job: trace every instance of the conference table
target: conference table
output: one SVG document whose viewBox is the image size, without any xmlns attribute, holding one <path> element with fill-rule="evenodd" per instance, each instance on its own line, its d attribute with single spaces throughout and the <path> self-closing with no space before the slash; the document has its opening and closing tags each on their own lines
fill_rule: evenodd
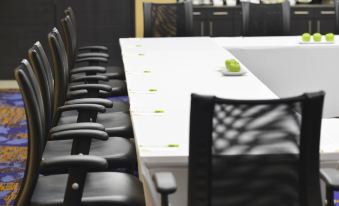
<svg viewBox="0 0 339 206">
<path fill-rule="evenodd" d="M 333 106 L 337 100 L 334 88 L 339 88 L 336 79 L 339 75 L 339 70 L 335 70 L 335 65 L 339 65 L 338 60 L 333 60 L 339 52 L 339 44 L 326 44 L 308 45 L 300 44 L 299 37 L 226 37 L 220 38 L 198 37 L 190 37 L 188 38 L 126 38 L 120 39 L 120 43 L 125 70 L 130 104 L 130 111 L 133 125 L 139 165 L 139 175 L 144 184 L 147 205 L 160 205 L 160 199 L 154 187 L 152 180 L 152 174 L 161 171 L 169 171 L 174 174 L 177 182 L 177 192 L 169 197 L 172 206 L 187 206 L 188 155 L 189 151 L 189 128 L 190 98 L 192 93 L 202 94 L 234 99 L 274 99 L 309 91 L 324 90 L 326 94 L 324 116 L 322 127 L 320 152 L 322 166 L 336 167 L 336 162 L 339 158 L 339 141 L 335 141 L 339 133 L 339 119 L 329 117 L 339 116 L 339 109 Z M 225 69 L 224 61 L 231 58 L 237 59 L 246 73 L 240 76 L 224 76 L 221 71 Z M 334 58 L 330 61 L 322 61 L 328 58 Z"/>
</svg>

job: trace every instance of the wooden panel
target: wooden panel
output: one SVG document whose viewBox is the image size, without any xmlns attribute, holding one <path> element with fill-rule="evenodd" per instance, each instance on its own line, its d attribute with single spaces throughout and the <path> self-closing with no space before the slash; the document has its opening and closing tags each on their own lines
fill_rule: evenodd
<svg viewBox="0 0 339 206">
<path fill-rule="evenodd" d="M 0 8 L 0 48 L 1 46 L 0 55 L 0 79 L 14 79 L 13 71 L 16 66 L 19 65 L 20 61 L 27 56 L 27 51 L 36 41 L 40 40 L 45 47 L 46 45 L 48 31 L 53 27 L 55 19 L 54 5 L 53 0 L 31 0 L 27 1 L 17 0 L 2 0 Z"/>
</svg>

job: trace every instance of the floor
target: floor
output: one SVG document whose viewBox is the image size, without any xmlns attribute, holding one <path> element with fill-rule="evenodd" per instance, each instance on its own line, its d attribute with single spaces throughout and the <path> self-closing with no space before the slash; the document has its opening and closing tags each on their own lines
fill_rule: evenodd
<svg viewBox="0 0 339 206">
<path fill-rule="evenodd" d="M 14 88 L 18 88 L 18 85 L 16 81 L 14 80 L 0 80 L 0 89 L 5 89 Z"/>
</svg>

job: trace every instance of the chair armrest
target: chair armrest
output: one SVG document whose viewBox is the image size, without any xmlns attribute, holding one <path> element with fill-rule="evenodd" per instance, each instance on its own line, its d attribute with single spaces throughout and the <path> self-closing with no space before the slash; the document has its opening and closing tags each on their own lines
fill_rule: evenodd
<svg viewBox="0 0 339 206">
<path fill-rule="evenodd" d="M 87 170 L 103 170 L 107 169 L 108 165 L 107 160 L 101 157 L 88 155 L 68 155 L 66 156 L 60 156 L 47 159 L 43 159 L 41 162 L 41 167 L 46 170 L 58 170 L 74 168 L 79 168 Z"/>
<path fill-rule="evenodd" d="M 67 93 L 67 99 L 77 99 L 82 98 L 88 95 L 88 91 L 84 89 L 85 90 L 81 90 L 69 91 Z"/>
<path fill-rule="evenodd" d="M 58 108 L 57 109 L 57 113 L 60 114 L 63 112 L 68 111 L 70 111 L 77 110 L 78 112 L 85 111 L 104 113 L 106 110 L 106 108 L 104 106 L 95 104 L 73 104 L 71 105 L 65 105 Z"/>
<path fill-rule="evenodd" d="M 81 67 L 73 68 L 70 73 L 72 74 L 83 73 L 106 73 L 106 69 L 105 67 L 97 66 L 83 66 L 85 67 Z"/>
<path fill-rule="evenodd" d="M 162 195 L 167 195 L 171 194 L 175 192 L 177 188 L 175 178 L 173 174 L 169 172 L 158 172 L 153 175 L 153 180 L 155 184 L 155 186 L 158 192 Z"/>
<path fill-rule="evenodd" d="M 324 168 L 320 169 L 320 177 L 325 183 L 328 186 L 335 189 L 339 189 L 339 171 L 335 169 L 331 168 Z"/>
<path fill-rule="evenodd" d="M 74 62 L 79 63 L 87 62 L 94 63 L 106 63 L 108 62 L 107 58 L 93 57 L 88 57 L 86 58 L 75 59 L 77 60 Z"/>
<path fill-rule="evenodd" d="M 107 140 L 109 137 L 107 133 L 108 132 L 103 131 L 87 129 L 77 129 L 75 130 L 69 130 L 57 132 L 50 134 L 50 140 L 67 140 L 77 138 L 91 138 L 101 140 Z"/>
<path fill-rule="evenodd" d="M 100 52 L 98 51 L 104 52 L 108 52 L 108 48 L 104 46 L 83 46 L 79 48 L 78 47 L 78 51 L 81 51 L 79 52 L 88 50 L 91 51 L 96 51 Z"/>
<path fill-rule="evenodd" d="M 90 129 L 93 130 L 105 131 L 105 127 L 102 124 L 90 122 L 85 122 L 81 123 L 73 123 L 69 124 L 61 125 L 56 126 L 50 129 L 49 132 L 50 134 L 63 131 L 70 130 Z"/>
<path fill-rule="evenodd" d="M 81 82 L 93 80 L 96 81 L 107 81 L 110 79 L 106 76 L 98 75 L 86 75 L 88 76 L 72 77 L 71 81 L 74 82 Z"/>
<path fill-rule="evenodd" d="M 83 104 L 94 104 L 103 106 L 107 108 L 112 108 L 113 106 L 113 102 L 111 100 L 99 98 L 82 98 L 80 99 L 76 99 L 65 102 L 65 105 Z"/>
<path fill-rule="evenodd" d="M 72 91 L 85 89 L 90 90 L 102 90 L 108 92 L 112 92 L 112 87 L 108 85 L 100 84 L 82 84 L 80 85 L 74 85 L 69 87 L 69 90 Z"/>
<path fill-rule="evenodd" d="M 84 53 L 79 53 L 77 56 L 78 59 L 92 57 L 97 57 L 104 58 L 108 59 L 109 57 L 110 56 L 106 53 L 94 52 L 82 52 Z"/>
</svg>

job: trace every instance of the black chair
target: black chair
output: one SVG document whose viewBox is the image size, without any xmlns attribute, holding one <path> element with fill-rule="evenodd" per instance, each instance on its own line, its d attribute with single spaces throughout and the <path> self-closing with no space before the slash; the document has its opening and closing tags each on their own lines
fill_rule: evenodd
<svg viewBox="0 0 339 206">
<path fill-rule="evenodd" d="M 70 124 L 58 126 L 52 121 L 54 116 L 53 111 L 52 101 L 54 97 L 49 94 L 54 92 L 50 92 L 48 86 L 48 81 L 41 81 L 36 78 L 38 72 L 40 74 L 40 78 L 43 76 L 48 76 L 41 67 L 36 65 L 35 73 L 28 65 L 25 70 L 35 92 L 35 94 L 29 94 L 32 98 L 36 97 L 44 117 L 42 117 L 46 134 L 46 147 L 44 151 L 43 158 L 46 159 L 57 157 L 61 155 L 78 154 L 80 153 L 93 155 L 102 157 L 106 159 L 108 163 L 108 170 L 124 169 L 128 172 L 132 172 L 136 167 L 137 164 L 134 144 L 125 138 L 119 137 L 108 137 L 107 133 L 102 134 L 105 129 L 103 125 L 91 122 Z M 78 105 L 74 104 L 57 108 L 57 111 L 62 111 L 75 110 L 78 116 L 84 116 L 83 112 L 93 112 L 90 107 L 98 108 L 99 105 L 95 105 L 86 103 L 86 108 L 84 104 Z M 39 42 L 37 43 L 30 50 L 29 55 L 35 64 L 39 64 L 41 61 L 40 55 L 45 54 Z M 42 167 L 40 172 L 43 174 L 65 173 L 67 171 L 52 169 L 54 170 L 48 170 L 48 168 Z M 41 101 L 37 98 L 41 96 Z M 98 130 L 100 132 L 92 131 L 94 130 Z"/>
<path fill-rule="evenodd" d="M 67 89 L 74 90 L 82 89 L 93 90 L 96 94 L 100 90 L 105 90 L 107 93 L 111 88 L 106 85 L 89 84 L 83 85 L 76 85 L 68 87 L 69 77 L 68 65 L 67 60 L 67 56 L 64 49 L 60 35 L 55 27 L 52 32 L 48 36 L 49 44 L 52 55 L 54 75 L 54 82 L 55 86 L 54 95 L 55 93 L 54 107 L 55 109 L 66 104 L 71 104 L 88 103 L 87 99 L 82 99 L 70 100 L 66 102 L 67 94 Z M 117 136 L 129 138 L 133 138 L 133 130 L 131 120 L 129 114 L 124 112 L 114 112 L 114 113 L 91 115 L 91 120 L 98 123 L 103 124 L 107 133 L 111 136 Z M 78 116 L 72 116 L 62 117 L 56 116 L 55 119 L 59 120 L 58 124 L 60 125 L 74 123 L 78 121 Z M 102 100 L 96 102 L 106 107 L 112 107 L 112 103 L 108 103 Z"/>
<path fill-rule="evenodd" d="M 92 45 L 90 46 L 83 46 L 78 48 L 78 51 L 83 51 L 100 52 L 106 53 L 108 52 L 108 48 L 105 46 Z M 75 14 L 72 8 L 72 7 L 68 6 L 64 11 L 65 15 L 69 15 L 71 18 L 72 22 L 74 26 L 74 30 L 76 31 L 77 30 L 77 26 Z M 76 33 L 77 35 L 77 32 Z"/>
<path fill-rule="evenodd" d="M 335 15 L 336 21 L 336 23 L 335 34 L 339 34 L 339 0 L 335 0 L 335 9 L 336 17 Z"/>
<path fill-rule="evenodd" d="M 84 68 L 73 68 L 74 64 L 73 59 L 74 61 L 74 55 L 73 51 L 75 50 L 75 46 L 74 48 L 75 43 L 71 42 L 70 38 L 67 38 L 67 34 L 65 40 L 68 41 L 68 45 L 70 45 L 68 51 L 68 56 L 66 50 L 65 45 L 58 30 L 54 27 L 55 34 L 56 32 L 57 39 L 62 48 L 59 52 L 63 52 L 66 56 L 65 60 L 67 60 L 68 68 L 70 74 L 75 74 L 73 73 L 79 74 L 79 69 L 81 70 Z M 103 80 L 96 80 L 103 84 L 106 84 L 112 87 L 111 91 L 107 91 L 108 93 L 104 95 L 107 96 L 123 96 L 127 95 L 127 87 L 125 81 L 117 79 L 113 79 Z M 69 15 L 67 17 L 62 19 L 62 24 L 64 28 L 65 32 L 70 31 L 66 28 L 68 28 L 67 23 L 71 24 Z M 102 76 L 107 72 L 106 68 L 102 67 L 100 72 Z M 83 75 L 79 76 L 74 77 L 77 78 L 82 78 Z M 109 73 L 108 75 L 112 77 L 113 73 Z M 95 69 L 94 71 L 92 70 L 91 74 L 95 73 Z M 95 57 L 88 57 L 91 58 L 97 58 Z M 102 57 L 98 57 L 99 59 Z M 71 59 L 67 58 L 70 57 Z M 106 77 L 108 78 L 107 74 Z"/>
<path fill-rule="evenodd" d="M 290 8 L 289 1 L 284 1 L 283 3 L 275 4 L 254 4 L 247 2 L 242 2 L 242 18 L 243 32 L 243 36 L 280 36 L 289 35 L 290 31 Z"/>
<path fill-rule="evenodd" d="M 15 201 L 15 205 L 24 206 L 29 205 L 50 206 L 52 205 L 57 206 L 68 205 L 66 206 L 85 205 L 128 205 L 132 206 L 141 205 L 145 205 L 143 194 L 143 190 L 141 182 L 133 176 L 127 174 L 111 172 L 104 172 L 90 173 L 89 170 L 96 169 L 107 169 L 107 161 L 103 158 L 86 155 L 75 155 L 61 156 L 54 158 L 48 160 L 48 164 L 41 158 L 44 150 L 44 137 L 45 135 L 43 115 L 39 106 L 38 98 L 32 98 L 31 94 L 35 94 L 34 84 L 29 79 L 25 71 L 29 66 L 28 61 L 23 61 L 21 65 L 15 70 L 15 77 L 19 85 L 24 100 L 26 115 L 28 123 L 28 151 L 25 174 L 17 197 Z M 39 176 L 40 164 L 52 169 L 57 169 L 64 168 L 69 174 L 44 176 Z"/>
<path fill-rule="evenodd" d="M 202 96 L 193 94 L 191 103 L 190 132 L 188 196 L 188 206 L 222 205 L 233 206 L 245 205 L 250 206 L 284 206 L 288 205 L 301 206 L 318 206 L 322 205 L 320 186 L 319 163 L 319 151 L 320 133 L 324 92 L 302 94 L 296 97 L 272 100 L 237 100 L 223 99 L 212 96 Z M 173 176 L 169 173 L 156 173 L 154 178 L 157 189 L 162 195 L 164 201 L 162 205 L 167 205 L 167 195 L 175 191 L 175 184 Z"/>
<path fill-rule="evenodd" d="M 88 46 L 78 47 L 78 40 L 77 36 L 78 36 L 76 20 L 75 14 L 72 8 L 68 7 L 64 12 L 67 17 L 67 14 L 70 18 L 71 22 L 67 24 L 66 28 L 64 24 L 63 26 L 62 24 L 65 37 L 70 39 L 66 42 L 67 45 L 67 42 L 72 42 L 73 49 L 73 53 L 76 58 L 74 63 L 87 63 L 93 65 L 97 65 L 100 63 L 107 63 L 107 59 L 106 59 L 96 55 L 98 54 L 93 55 L 94 52 L 95 53 L 102 53 L 106 54 L 108 52 L 108 48 L 104 46 Z M 103 75 L 107 76 L 110 79 L 125 79 L 125 75 L 123 66 L 105 66 L 107 72 Z M 71 29 L 68 30 L 70 31 L 66 31 L 67 27 Z M 92 54 L 88 54 L 89 51 Z M 85 51 L 87 54 L 84 54 Z M 69 46 L 66 46 L 69 48 L 70 44 Z"/>
<path fill-rule="evenodd" d="M 192 5 L 191 1 L 179 2 L 181 3 L 168 4 L 148 3 L 146 2 L 143 4 L 144 8 L 144 37 L 176 37 L 193 36 L 193 12 Z"/>
<path fill-rule="evenodd" d="M 50 104 L 54 103 L 54 83 L 53 72 L 50 63 L 44 50 L 40 42 L 36 42 L 33 47 L 29 50 L 28 54 L 29 60 L 36 74 L 41 88 L 42 88 L 42 92 L 44 100 L 47 104 L 46 107 L 50 108 Z M 106 108 L 107 113 L 123 111 L 129 111 L 129 104 L 123 101 L 113 100 L 112 102 L 114 106 L 111 108 Z M 80 77 L 72 78 L 73 82 L 84 81 L 90 81 L 96 83 L 101 79 L 108 79 L 100 75 L 86 75 Z M 67 99 L 74 99 L 83 97 L 84 98 L 88 98 L 88 91 L 82 92 L 81 93 L 77 91 L 69 91 L 67 94 Z M 91 101 L 87 102 L 91 104 Z"/>
</svg>

